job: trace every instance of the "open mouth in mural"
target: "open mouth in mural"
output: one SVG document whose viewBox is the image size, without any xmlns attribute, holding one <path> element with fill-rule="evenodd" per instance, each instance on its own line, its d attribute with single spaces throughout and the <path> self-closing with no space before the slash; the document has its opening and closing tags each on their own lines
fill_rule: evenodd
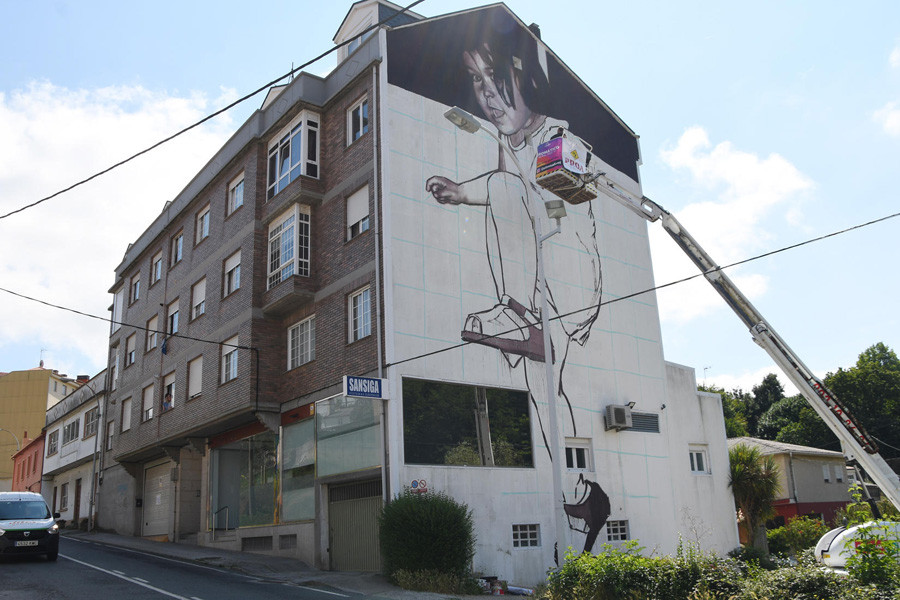
<svg viewBox="0 0 900 600">
<path fill-rule="evenodd" d="M 461 337 L 464 341 L 476 343 L 498 349 L 506 353 L 520 356 L 541 362 L 545 361 L 545 356 L 542 333 L 538 318 L 528 308 L 505 294 L 499 304 L 488 310 L 471 314 L 467 317 Z"/>
</svg>

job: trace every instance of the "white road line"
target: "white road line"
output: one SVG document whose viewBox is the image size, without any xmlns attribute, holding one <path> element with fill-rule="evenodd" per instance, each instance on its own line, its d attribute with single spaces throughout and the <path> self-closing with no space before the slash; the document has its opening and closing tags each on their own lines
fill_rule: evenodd
<svg viewBox="0 0 900 600">
<path fill-rule="evenodd" d="M 196 597 L 191 597 L 191 600 L 203 600 L 203 599 Z"/>
<path fill-rule="evenodd" d="M 315 588 L 294 583 L 290 582 L 283 582 L 282 585 L 292 587 L 294 587 L 310 591 L 336 596 L 347 598 L 351 596 L 341 593 L 328 591 L 319 588 Z"/>
<path fill-rule="evenodd" d="M 149 581 L 141 578 L 135 577 L 131 578 L 135 581 L 142 583 L 149 583 Z"/>
<path fill-rule="evenodd" d="M 129 582 L 149 589 L 178 600 L 189 600 L 188 598 L 156 587 L 135 578 L 130 578 L 126 576 L 107 569 L 60 554 L 59 556 L 66 559 L 87 567 L 100 571 Z"/>
<path fill-rule="evenodd" d="M 115 570 L 112 571 L 117 574 L 124 575 L 125 573 L 121 571 Z"/>
</svg>

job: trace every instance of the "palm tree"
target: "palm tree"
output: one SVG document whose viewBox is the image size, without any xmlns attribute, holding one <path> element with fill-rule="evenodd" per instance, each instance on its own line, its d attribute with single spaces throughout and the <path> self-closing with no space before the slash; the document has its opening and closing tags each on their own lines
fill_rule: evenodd
<svg viewBox="0 0 900 600">
<path fill-rule="evenodd" d="M 748 446 L 744 444 L 736 444 L 729 450 L 730 472 L 729 486 L 732 490 L 736 507 L 743 516 L 743 523 L 748 535 L 748 540 L 751 545 L 767 551 L 768 547 L 765 535 L 761 527 L 773 513 L 772 504 L 779 488 L 779 469 L 772 456 L 763 456 L 758 448 Z"/>
</svg>

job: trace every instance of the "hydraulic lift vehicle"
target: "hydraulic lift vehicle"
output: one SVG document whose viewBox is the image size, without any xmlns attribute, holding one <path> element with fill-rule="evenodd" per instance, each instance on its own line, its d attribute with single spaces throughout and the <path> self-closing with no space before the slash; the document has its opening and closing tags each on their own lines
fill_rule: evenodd
<svg viewBox="0 0 900 600">
<path fill-rule="evenodd" d="M 843 453 L 850 465 L 861 467 L 893 505 L 900 510 L 900 479 L 878 452 L 878 446 L 849 411 L 804 364 L 724 272 L 672 214 L 645 196 L 638 197 L 617 184 L 591 162 L 590 145 L 561 127 L 557 136 L 539 146 L 536 174 L 536 183 L 573 204 L 588 201 L 603 193 L 648 221 L 658 222 L 701 271 L 705 277 L 749 330 L 753 340 L 766 351 L 840 441 Z M 837 540 L 847 536 L 838 535 L 844 528 L 827 533 L 823 539 Z M 830 552 L 836 555 L 843 553 L 832 545 Z M 822 559 L 818 546 L 816 558 Z M 878 519 L 877 510 L 872 502 L 874 513 Z M 827 547 L 821 553 L 830 553 Z"/>
</svg>

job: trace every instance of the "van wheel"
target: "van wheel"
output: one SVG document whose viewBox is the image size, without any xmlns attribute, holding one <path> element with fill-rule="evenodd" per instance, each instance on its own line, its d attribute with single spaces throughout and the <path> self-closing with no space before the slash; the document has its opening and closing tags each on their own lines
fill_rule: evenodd
<svg viewBox="0 0 900 600">
<path fill-rule="evenodd" d="M 53 552 L 49 552 L 46 556 L 48 561 L 57 561 L 58 555 L 58 551 L 54 551 Z"/>
</svg>

